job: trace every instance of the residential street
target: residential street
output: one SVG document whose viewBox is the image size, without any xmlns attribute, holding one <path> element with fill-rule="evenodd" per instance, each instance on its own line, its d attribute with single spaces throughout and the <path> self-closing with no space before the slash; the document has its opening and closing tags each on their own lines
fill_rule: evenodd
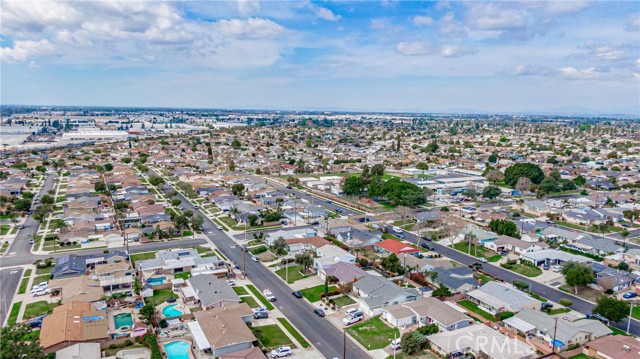
<svg viewBox="0 0 640 359">
<path fill-rule="evenodd" d="M 195 213 L 200 212 L 205 219 L 204 226 L 204 231 L 212 242 L 229 260 L 238 265 L 244 267 L 243 255 L 246 255 L 246 268 L 247 276 L 260 291 L 268 288 L 279 299 L 274 303 L 293 325 L 327 358 L 343 357 L 343 333 L 325 319 L 317 316 L 313 313 L 314 307 L 304 300 L 295 298 L 291 294 L 291 290 L 283 281 L 261 264 L 250 260 L 250 256 L 241 250 L 239 246 L 222 231 L 218 230 L 213 222 L 201 212 L 193 207 L 191 203 L 179 193 L 175 198 L 179 198 L 185 208 Z M 347 337 L 346 352 L 346 358 L 369 358 L 368 354 L 363 351 L 359 346 Z M 170 186 L 165 184 L 163 188 L 170 191 Z"/>
<path fill-rule="evenodd" d="M 540 283 L 531 279 L 500 267 L 489 263 L 483 263 L 483 272 L 501 279 L 512 284 L 515 279 L 529 283 L 530 290 L 548 299 L 557 303 L 562 298 L 570 298 L 573 302 L 571 308 L 583 314 L 592 313 L 593 304 L 585 300 L 570 294 Z M 436 252 L 448 258 L 466 265 L 478 262 L 477 258 L 470 256 L 437 242 L 430 242 L 433 246 Z M 635 335 L 640 335 L 640 321 L 631 319 L 631 325 L 630 332 Z M 414 234 L 409 232 L 405 232 L 406 239 L 411 242 L 418 244 L 418 237 Z M 614 325 L 618 328 L 626 330 L 627 322 L 625 322 Z"/>
</svg>

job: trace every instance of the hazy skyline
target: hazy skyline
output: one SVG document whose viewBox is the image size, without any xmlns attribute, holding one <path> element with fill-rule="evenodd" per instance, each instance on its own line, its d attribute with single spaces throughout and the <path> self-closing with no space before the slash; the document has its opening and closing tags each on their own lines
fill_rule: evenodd
<svg viewBox="0 0 640 359">
<path fill-rule="evenodd" d="M 620 113 L 640 115 L 640 3 L 635 1 L 615 2 L 404 2 L 400 1 L 360 2 L 255 1 L 195 2 L 44 2 L 2 1 L 1 6 L 1 104 L 139 106 L 314 110 L 462 112 L 565 112 Z"/>
</svg>

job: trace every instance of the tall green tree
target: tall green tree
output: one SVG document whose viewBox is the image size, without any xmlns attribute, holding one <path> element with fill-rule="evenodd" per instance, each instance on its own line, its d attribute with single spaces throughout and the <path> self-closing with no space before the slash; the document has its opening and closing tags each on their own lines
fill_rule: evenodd
<svg viewBox="0 0 640 359">
<path fill-rule="evenodd" d="M 576 295 L 578 292 L 578 287 L 584 287 L 592 283 L 595 279 L 595 275 L 593 269 L 590 265 L 586 263 L 582 263 L 574 261 L 569 261 L 564 264 L 562 270 L 562 274 L 564 275 L 566 284 L 573 287 Z"/>
<path fill-rule="evenodd" d="M 530 179 L 534 184 L 539 184 L 544 178 L 544 173 L 538 165 L 530 163 L 518 163 L 508 167 L 505 172 L 504 182 L 508 185 L 514 187 L 520 177 L 526 177 Z"/>
<path fill-rule="evenodd" d="M 493 199 L 498 197 L 501 193 L 501 191 L 499 187 L 490 185 L 490 186 L 485 187 L 482 193 L 482 196 L 489 199 Z"/>
<path fill-rule="evenodd" d="M 44 359 L 45 355 L 40 345 L 39 338 L 38 336 L 28 335 L 32 332 L 28 325 L 24 324 L 12 324 L 2 328 L 0 336 L 0 358 L 5 359 L 22 359 L 26 358 L 33 359 Z"/>
<path fill-rule="evenodd" d="M 599 314 L 613 322 L 619 322 L 628 316 L 630 309 L 630 305 L 626 301 L 617 299 L 617 298 L 609 296 L 602 296 L 597 300 L 596 305 L 593 310 L 593 313 Z"/>
<path fill-rule="evenodd" d="M 356 175 L 352 176 L 348 176 L 343 183 L 343 190 L 346 195 L 360 195 L 362 191 L 364 188 L 362 180 L 360 176 L 354 176 Z"/>
</svg>

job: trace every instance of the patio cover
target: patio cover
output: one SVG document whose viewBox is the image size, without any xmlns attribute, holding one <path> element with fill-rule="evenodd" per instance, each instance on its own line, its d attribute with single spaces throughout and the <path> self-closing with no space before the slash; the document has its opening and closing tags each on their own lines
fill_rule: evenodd
<svg viewBox="0 0 640 359">
<path fill-rule="evenodd" d="M 197 321 L 187 323 L 190 331 L 194 339 L 199 350 L 203 350 L 210 349 L 211 347 L 202 329 Z"/>
<path fill-rule="evenodd" d="M 503 320 L 503 322 L 517 329 L 518 331 L 525 332 L 525 333 L 535 329 L 535 326 L 523 320 L 516 317 L 510 317 L 510 318 Z"/>
</svg>

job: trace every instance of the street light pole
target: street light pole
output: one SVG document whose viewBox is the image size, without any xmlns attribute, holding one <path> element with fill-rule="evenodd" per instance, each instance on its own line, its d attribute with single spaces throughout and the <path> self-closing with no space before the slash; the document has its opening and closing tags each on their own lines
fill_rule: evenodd
<svg viewBox="0 0 640 359">
<path fill-rule="evenodd" d="M 626 334 L 630 334 L 630 329 L 632 314 L 634 302 L 631 302 L 630 305 L 630 310 L 628 318 L 627 328 L 626 332 L 628 333 Z"/>
</svg>

